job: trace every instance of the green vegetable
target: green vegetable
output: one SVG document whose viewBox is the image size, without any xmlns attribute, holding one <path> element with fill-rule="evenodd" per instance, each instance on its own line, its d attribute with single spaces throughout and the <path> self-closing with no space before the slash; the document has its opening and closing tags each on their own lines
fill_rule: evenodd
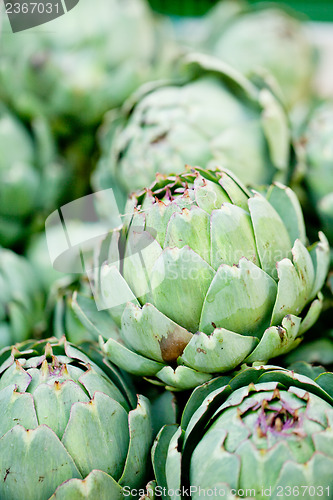
<svg viewBox="0 0 333 500">
<path fill-rule="evenodd" d="M 53 499 L 87 499 L 96 498 L 117 500 L 123 499 L 121 485 L 135 488 L 144 485 L 151 440 L 150 403 L 142 396 L 136 397 L 126 385 L 120 373 L 116 372 L 112 366 L 100 358 L 96 363 L 83 352 L 66 341 L 52 338 L 36 343 L 30 341 L 15 346 L 11 351 L 7 349 L 0 353 L 0 399 L 4 411 L 1 421 L 0 478 L 0 495 L 2 499 L 48 500 Z"/>
<path fill-rule="evenodd" d="M 204 492 L 214 498 L 235 498 L 275 499 L 281 496 L 302 496 L 308 500 L 322 495 L 330 497 L 333 485 L 332 471 L 333 463 L 333 435 L 332 431 L 333 417 L 333 373 L 320 373 L 315 382 L 309 378 L 281 368 L 270 366 L 243 369 L 237 376 L 220 377 L 196 389 L 188 401 L 183 414 L 180 427 L 168 426 L 163 428 L 154 444 L 152 455 L 157 485 L 160 489 L 166 487 L 166 492 L 181 488 L 188 489 L 192 486 L 192 500 L 203 498 Z M 164 496 L 165 500 L 174 498 L 171 493 Z M 218 493 L 212 496 L 215 487 Z M 153 496 L 151 492 L 149 498 L 158 498 Z M 185 494 L 178 498 L 187 498 Z"/>
<path fill-rule="evenodd" d="M 265 362 L 269 359 L 287 352 L 298 345 L 304 333 L 316 320 L 321 309 L 322 297 L 320 293 L 327 273 L 329 261 L 329 247 L 325 237 L 321 232 L 319 242 L 307 249 L 303 217 L 297 197 L 291 189 L 279 184 L 272 185 L 264 196 L 255 191 L 249 192 L 232 173 L 224 170 L 189 169 L 179 176 L 158 176 L 156 181 L 150 188 L 135 194 L 129 201 L 125 211 L 127 215 L 122 229 L 111 232 L 100 253 L 95 280 L 97 290 L 95 294 L 100 309 L 108 309 L 113 320 L 119 325 L 122 343 L 110 338 L 103 347 L 104 351 L 113 362 L 131 373 L 151 377 L 170 388 L 190 389 L 212 378 L 213 374 L 229 371 L 241 363 Z M 96 316 L 93 330 L 107 337 L 107 328 Z M 77 311 L 84 322 L 84 307 Z"/>
<path fill-rule="evenodd" d="M 203 46 L 207 51 L 229 64 L 247 76 L 251 76 L 255 71 L 267 76 L 268 80 L 272 79 L 279 86 L 282 98 L 287 107 L 291 108 L 309 97 L 312 90 L 312 82 L 316 60 L 314 48 L 306 31 L 306 25 L 298 14 L 290 9 L 278 7 L 275 3 L 252 7 L 245 3 L 239 3 L 238 11 L 225 22 L 225 8 L 223 1 L 207 16 L 207 38 Z"/>
<path fill-rule="evenodd" d="M 333 246 L 333 103 L 328 101 L 315 108 L 310 118 L 299 145 L 301 149 L 300 152 L 301 156 L 300 161 L 305 162 L 306 168 L 306 175 L 305 180 L 308 193 L 313 206 L 317 212 L 321 221 L 323 228 Z"/>
<path fill-rule="evenodd" d="M 65 166 L 56 160 L 52 141 L 46 123 L 43 119 L 36 119 L 32 124 L 33 128 L 31 132 L 8 110 L 4 106 L 0 106 L 0 245 L 9 246 L 16 246 L 25 244 L 30 234 L 44 224 L 44 218 L 62 197 L 64 190 L 64 183 L 68 177 Z"/>
<path fill-rule="evenodd" d="M 93 180 L 96 189 L 114 188 L 121 203 L 120 188 L 124 194 L 144 187 L 153 182 L 156 173 L 183 172 L 185 164 L 206 165 L 211 168 L 220 165 L 233 171 L 245 183 L 262 184 L 269 183 L 274 179 L 286 182 L 291 174 L 292 164 L 290 153 L 290 132 L 287 117 L 282 106 L 267 86 L 255 85 L 235 70 L 217 59 L 192 53 L 182 61 L 183 80 L 164 82 L 144 86 L 125 104 L 121 113 L 112 113 L 104 127 L 103 154 Z"/>
<path fill-rule="evenodd" d="M 44 305 L 44 296 L 41 284 L 36 277 L 32 267 L 24 257 L 16 254 L 10 250 L 6 249 L 0 247 L 0 348 L 20 342 L 32 337 L 39 337 L 43 332 L 45 328 Z"/>
</svg>

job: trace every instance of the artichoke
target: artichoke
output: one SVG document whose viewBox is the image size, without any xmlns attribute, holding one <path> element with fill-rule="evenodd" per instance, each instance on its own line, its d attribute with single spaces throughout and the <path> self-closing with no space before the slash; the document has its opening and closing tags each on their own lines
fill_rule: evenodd
<svg viewBox="0 0 333 500">
<path fill-rule="evenodd" d="M 0 357 L 0 394 L 2 405 L 6 410 L 1 419 L 0 484 L 0 495 L 2 499 L 46 500 L 50 499 L 96 498 L 117 500 L 123 498 L 122 485 L 139 487 L 145 479 L 147 460 L 151 444 L 150 406 L 145 397 L 136 397 L 127 386 L 122 376 L 109 364 L 101 359 L 96 363 L 83 352 L 66 341 L 51 338 L 47 341 L 27 342 L 1 352 Z"/>
<path fill-rule="evenodd" d="M 62 199 L 65 190 L 63 185 L 69 177 L 64 164 L 55 161 L 55 153 L 46 123 L 41 119 L 35 120 L 32 124 L 33 129 L 31 133 L 12 113 L 3 106 L 0 106 L 0 149 L 1 153 L 0 162 L 0 245 L 9 246 L 16 246 L 25 244 L 32 231 L 39 229 L 44 223 L 44 216 Z"/>
<path fill-rule="evenodd" d="M 301 138 L 298 150 L 300 153 L 300 161 L 305 162 L 306 170 L 306 186 L 311 202 L 318 214 L 324 229 L 332 245 L 333 245 L 333 102 L 326 102 L 315 108 L 310 118 L 303 136 Z"/>
<path fill-rule="evenodd" d="M 240 74 L 217 59 L 192 53 L 184 59 L 181 67 L 185 77 L 177 82 L 160 83 L 143 86 L 124 106 L 122 111 L 110 115 L 101 132 L 103 154 L 93 179 L 94 187 L 100 189 L 120 187 L 125 194 L 144 187 L 153 182 L 156 173 L 182 172 L 185 164 L 215 166 L 219 164 L 231 170 L 246 183 L 266 184 L 276 179 L 286 183 L 291 174 L 290 132 L 285 112 L 271 91 L 266 87 L 256 86 Z"/>
<path fill-rule="evenodd" d="M 323 373 L 316 378 L 316 382 L 302 375 L 276 367 L 265 366 L 254 368 L 248 368 L 235 376 L 220 377 L 196 389 L 188 401 L 183 414 L 180 428 L 169 426 L 163 428 L 154 444 L 152 455 L 157 482 L 156 495 L 165 488 L 165 500 L 175 499 L 171 492 L 181 488 L 182 493 L 176 498 L 188 498 L 191 486 L 191 500 L 206 497 L 273 499 L 298 496 L 307 499 L 324 497 L 331 498 L 333 485 L 333 432 L 333 373 Z M 151 490 L 149 498 L 154 498 Z"/>
<path fill-rule="evenodd" d="M 45 299 L 41 285 L 35 275 L 32 267 L 28 261 L 22 256 L 16 254 L 10 250 L 6 249 L 0 247 L 0 348 L 19 342 L 21 342 L 31 337 L 39 337 L 43 332 L 45 327 L 44 306 Z"/>
<path fill-rule="evenodd" d="M 96 297 L 99 309 L 108 309 L 113 320 L 120 326 L 121 343 L 111 337 L 102 348 L 112 362 L 133 374 L 151 377 L 170 388 L 189 389 L 212 378 L 213 374 L 229 371 L 241 363 L 264 362 L 297 346 L 303 334 L 316 320 L 321 309 L 322 296 L 319 292 L 326 277 L 329 261 L 329 247 L 324 235 L 320 234 L 320 241 L 307 250 L 303 217 L 297 197 L 291 189 L 279 184 L 271 185 L 265 196 L 257 192 L 249 192 L 234 175 L 225 170 L 190 169 L 179 176 L 158 176 L 156 181 L 150 188 L 136 194 L 128 202 L 123 229 L 113 231 L 102 245 L 95 272 Z M 95 317 L 92 330 L 108 337 L 108 331 L 104 323 Z M 77 314 L 85 321 L 84 308 L 77 308 Z"/>
<path fill-rule="evenodd" d="M 142 83 L 154 75 L 152 66 L 157 43 L 153 16 L 144 0 L 81 0 L 73 10 L 53 21 L 50 29 L 36 28 L 32 32 L 13 34 L 4 29 L 2 36 L 2 57 L 0 65 L 1 95 L 15 105 L 17 110 L 25 116 L 34 116 L 38 113 L 47 115 L 51 120 L 56 130 L 69 133 L 76 127 L 97 124 L 105 111 L 120 104 Z M 159 61 L 163 60 L 161 51 Z"/>
<path fill-rule="evenodd" d="M 250 7 L 247 3 L 239 2 L 238 11 L 225 22 L 225 12 L 224 1 L 207 15 L 206 23 L 211 26 L 203 46 L 208 52 L 228 63 L 248 77 L 255 71 L 266 74 L 268 78 L 273 78 L 279 86 L 284 103 L 290 108 L 299 102 L 308 98 L 312 90 L 312 80 L 315 68 L 316 59 L 314 49 L 307 34 L 305 24 L 296 12 L 278 7 L 274 3 L 263 6 Z"/>
</svg>

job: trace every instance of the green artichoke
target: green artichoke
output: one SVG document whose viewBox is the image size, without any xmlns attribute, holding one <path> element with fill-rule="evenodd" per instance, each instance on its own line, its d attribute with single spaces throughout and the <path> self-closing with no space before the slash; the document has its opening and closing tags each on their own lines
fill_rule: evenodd
<svg viewBox="0 0 333 500">
<path fill-rule="evenodd" d="M 16 254 L 10 250 L 6 249 L 0 247 L 0 348 L 20 342 L 32 337 L 39 337 L 45 329 L 44 304 L 45 299 L 42 287 L 35 275 L 32 267 L 25 258 Z"/>
<path fill-rule="evenodd" d="M 46 123 L 41 119 L 35 120 L 32 124 L 32 134 L 11 112 L 1 105 L 0 110 L 0 149 L 1 153 L 0 162 L 0 245 L 11 246 L 24 245 L 33 230 L 39 229 L 44 223 L 44 218 L 61 199 L 64 193 L 64 184 L 68 174 L 64 164 L 55 161 L 55 153 Z"/>
<path fill-rule="evenodd" d="M 160 497 L 159 492 L 165 491 L 164 499 L 169 500 L 176 498 L 171 492 L 181 488 L 181 493 L 177 498 L 188 498 L 191 486 L 191 500 L 207 497 L 269 499 L 302 497 L 308 500 L 312 498 L 332 498 L 333 479 L 332 475 L 333 463 L 333 373 L 324 373 L 318 376 L 315 382 L 309 378 L 278 367 L 266 366 L 246 369 L 234 377 L 220 377 L 196 389 L 188 401 L 183 414 L 180 427 L 168 426 L 164 427 L 155 441 L 152 456 L 158 486 L 155 490 L 156 498 Z M 151 490 L 149 498 L 155 498 Z"/>
<path fill-rule="evenodd" d="M 126 385 L 121 375 L 109 364 L 100 360 L 97 364 L 83 352 L 66 341 L 52 338 L 46 341 L 24 343 L 0 352 L 0 395 L 2 406 L 6 410 L 1 419 L 0 482 L 0 497 L 5 500 L 19 499 L 30 500 L 100 498 L 104 500 L 117 500 L 123 498 L 121 486 L 139 487 L 144 480 L 147 469 L 147 459 L 151 444 L 150 403 L 142 396 L 136 397 Z"/>
<path fill-rule="evenodd" d="M 305 331 L 315 322 L 321 309 L 322 296 L 319 292 L 325 280 L 329 262 L 329 247 L 324 235 L 320 234 L 320 242 L 307 249 L 303 217 L 297 197 L 291 189 L 279 184 L 272 185 L 264 196 L 256 192 L 250 192 L 227 170 L 206 170 L 195 168 L 177 176 L 157 176 L 156 182 L 148 189 L 133 195 L 126 208 L 126 218 L 122 229 L 113 231 L 102 246 L 94 279 L 96 287 L 95 295 L 99 309 L 108 309 L 113 320 L 119 325 L 122 343 L 110 338 L 103 347 L 104 351 L 115 364 L 134 374 L 151 377 L 170 388 L 189 389 L 212 378 L 213 374 L 229 371 L 241 363 L 265 362 L 296 347 Z M 108 337 L 108 329 L 95 317 L 92 330 Z M 85 321 L 84 307 L 76 309 L 78 314 Z"/>
<path fill-rule="evenodd" d="M 217 7 L 210 12 L 206 21 L 210 28 L 203 46 L 211 54 L 230 64 L 245 75 L 249 76 L 256 71 L 273 78 L 280 88 L 284 103 L 290 108 L 299 102 L 308 98 L 312 90 L 312 82 L 316 61 L 315 52 L 306 31 L 306 27 L 301 18 L 297 18 L 297 13 L 291 10 L 278 7 L 274 3 L 252 7 L 244 2 L 239 2 L 238 11 L 225 22 L 225 7 L 223 1 Z"/>
<path fill-rule="evenodd" d="M 306 129 L 300 141 L 298 151 L 300 151 L 300 161 L 305 162 L 306 168 L 306 186 L 310 199 L 318 214 L 324 230 L 333 246 L 333 102 L 326 102 L 315 108 L 311 116 Z"/>
<path fill-rule="evenodd" d="M 107 110 L 119 105 L 142 83 L 154 75 L 152 65 L 155 54 L 157 42 L 153 17 L 151 12 L 144 0 L 81 0 L 73 10 L 53 21 L 48 30 L 44 27 L 36 28 L 32 31 L 12 34 L 6 29 L 2 35 L 2 57 L 0 65 L 1 91 L 0 95 L 11 102 L 22 115 L 30 117 L 39 113 L 50 118 L 56 130 L 70 133 L 71 129 L 79 126 L 97 124 Z M 161 50 L 159 62 L 163 59 Z"/>
<path fill-rule="evenodd" d="M 115 188 L 119 186 L 125 194 L 144 187 L 153 182 L 156 173 L 182 172 L 185 164 L 214 166 L 221 165 L 233 171 L 245 183 L 265 184 L 277 179 L 286 183 L 291 173 L 290 132 L 285 112 L 271 91 L 266 87 L 256 86 L 236 71 L 215 58 L 195 54 L 187 56 L 183 62 L 184 79 L 178 82 L 160 83 L 145 86 L 125 104 L 122 112 L 111 114 L 102 131 L 102 147 L 104 151 L 93 179 L 95 189 Z"/>
</svg>

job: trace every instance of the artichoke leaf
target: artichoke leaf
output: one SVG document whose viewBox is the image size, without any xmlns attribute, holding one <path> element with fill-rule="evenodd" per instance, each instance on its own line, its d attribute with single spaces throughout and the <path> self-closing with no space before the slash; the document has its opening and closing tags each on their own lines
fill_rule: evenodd
<svg viewBox="0 0 333 500">
<path fill-rule="evenodd" d="M 114 339 L 109 339 L 104 345 L 102 340 L 101 345 L 103 351 L 110 361 L 122 369 L 134 375 L 143 376 L 154 376 L 164 365 L 161 363 L 151 360 L 132 351 Z"/>
<path fill-rule="evenodd" d="M 323 232 L 318 233 L 319 238 L 319 242 L 314 244 L 309 250 L 310 255 L 312 259 L 315 271 L 315 281 L 313 287 L 312 293 L 310 298 L 314 298 L 320 290 L 324 283 L 329 269 L 330 261 L 330 247 L 327 239 Z"/>
<path fill-rule="evenodd" d="M 210 223 L 209 214 L 195 205 L 189 209 L 184 208 L 181 213 L 175 212 L 171 217 L 167 226 L 164 247 L 173 247 L 182 248 L 186 245 L 184 242 L 205 261 L 210 264 Z"/>
<path fill-rule="evenodd" d="M 292 243 L 298 238 L 305 246 L 306 242 L 306 236 L 305 225 L 301 205 L 295 193 L 288 187 L 277 182 L 270 186 L 265 197 L 275 209 L 281 218 L 289 234 Z"/>
<path fill-rule="evenodd" d="M 78 402 L 72 406 L 69 420 L 62 441 L 68 451 L 77 465 L 83 477 L 89 474 L 92 469 L 100 469 L 107 473 L 117 481 L 121 475 L 127 454 L 129 442 L 128 420 L 127 413 L 123 407 L 116 401 L 101 392 L 96 392 L 93 399 L 87 403 Z"/>
<path fill-rule="evenodd" d="M 224 203 L 219 210 L 214 210 L 211 215 L 211 264 L 214 269 L 218 269 L 221 264 L 226 264 L 230 266 L 237 265 L 239 261 L 243 256 L 258 266 L 259 262 L 250 215 L 243 209 L 235 205 L 228 203 Z"/>
<path fill-rule="evenodd" d="M 119 271 L 115 266 L 106 264 L 102 267 L 101 274 L 101 287 L 102 303 L 98 309 L 108 309 L 111 316 L 118 325 L 120 324 L 122 314 L 126 306 L 127 302 L 132 302 L 139 304 L 136 297 Z"/>
<path fill-rule="evenodd" d="M 241 335 L 223 328 L 218 328 L 210 335 L 200 332 L 195 334 L 185 349 L 180 359 L 186 365 L 194 369 L 204 373 L 221 373 L 226 372 L 234 368 L 238 365 L 251 353 L 258 343 L 258 339 L 254 337 Z"/>
<path fill-rule="evenodd" d="M 258 345 L 252 353 L 245 360 L 246 363 L 258 362 L 259 361 L 265 363 L 271 358 L 283 354 L 296 347 L 301 340 L 297 338 L 299 334 L 299 329 L 301 321 L 301 318 L 288 314 L 282 319 L 282 326 L 273 326 L 266 329 Z"/>
<path fill-rule="evenodd" d="M 288 259 L 284 259 L 277 263 L 277 270 L 279 279 L 277 296 L 272 315 L 271 325 L 275 325 L 279 324 L 283 317 L 287 314 L 291 313 L 300 314 L 306 303 L 310 300 L 315 278 L 314 270 L 311 258 L 309 252 L 299 240 L 296 240 L 292 250 L 293 258 L 293 263 Z"/>
<path fill-rule="evenodd" d="M 0 420 L 0 437 L 2 437 L 6 432 L 10 430 L 15 422 L 18 424 L 30 429 L 34 429 L 38 426 L 38 422 L 35 410 L 33 398 L 31 394 L 17 392 L 15 389 L 15 384 L 9 385 L 0 391 L 0 403 L 2 410 L 2 417 Z"/>
<path fill-rule="evenodd" d="M 286 257 L 290 259 L 292 245 L 286 228 L 279 215 L 270 203 L 259 193 L 255 193 L 253 197 L 248 200 L 248 203 L 254 231 L 259 257 L 262 269 L 275 279 L 277 278 L 276 262 L 281 260 Z"/>
<path fill-rule="evenodd" d="M 68 380 L 64 382 L 56 382 L 52 385 L 46 384 L 46 383 L 38 385 L 33 394 L 38 421 L 40 425 L 44 424 L 50 427 L 61 440 L 69 419 L 72 405 L 77 402 L 82 401 L 88 402 L 89 398 L 79 384 L 74 383 L 73 381 Z"/>
<path fill-rule="evenodd" d="M 163 314 L 155 307 L 151 304 L 146 304 L 141 308 L 129 302 L 122 317 L 122 336 L 126 344 L 131 348 L 138 353 L 156 361 L 166 363 L 171 362 L 175 362 L 182 353 L 185 347 L 192 338 L 192 334 L 186 330 Z"/>
<path fill-rule="evenodd" d="M 240 258 L 238 266 L 231 267 L 223 264 L 219 267 L 208 291 L 202 309 L 199 330 L 208 334 L 216 328 L 223 328 L 239 334 L 261 336 L 261 332 L 269 325 L 271 314 L 276 296 L 277 287 L 275 281 L 261 269 L 245 258 Z"/>
<path fill-rule="evenodd" d="M 156 373 L 156 377 L 164 382 L 166 389 L 174 391 L 192 389 L 201 384 L 206 382 L 211 379 L 212 376 L 210 374 L 199 372 L 189 367 L 180 365 L 174 369 L 170 366 L 164 366 L 160 371 Z"/>
<path fill-rule="evenodd" d="M 133 410 L 129 412 L 128 421 L 129 433 L 130 439 L 128 452 L 123 473 L 119 481 L 121 485 L 136 488 L 140 487 L 145 479 L 147 466 L 147 457 L 152 443 L 151 412 L 149 402 L 145 397 L 139 395 L 137 407 Z"/>
<path fill-rule="evenodd" d="M 163 487 L 167 488 L 167 484 L 165 466 L 166 461 L 168 452 L 169 444 L 172 437 L 176 432 L 179 432 L 176 423 L 171 425 L 166 425 L 161 429 L 154 442 L 152 449 L 152 459 L 154 470 L 155 476 L 158 484 Z"/>
<path fill-rule="evenodd" d="M 27 500 L 36 500 L 36 498 L 48 498 L 52 495 L 59 484 L 69 479 L 82 477 L 71 457 L 56 435 L 49 427 L 42 425 L 33 430 L 27 430 L 18 424 L 0 439 L 0 475 L 2 479 L 0 483 L 0 497 L 5 500 L 9 500 L 13 498 L 21 498 Z"/>
<path fill-rule="evenodd" d="M 310 460 L 306 464 L 306 468 L 304 465 L 289 461 L 284 464 L 281 470 L 277 483 L 277 485 L 283 488 L 291 484 L 300 488 L 304 485 L 310 485 L 314 487 L 322 487 L 327 488 L 328 486 L 331 492 L 333 485 L 332 468 L 333 470 L 333 459 L 319 452 L 315 452 Z M 279 490 L 275 489 L 272 493 L 272 499 L 276 500 L 280 497 L 278 495 Z"/>
<path fill-rule="evenodd" d="M 299 331 L 299 335 L 301 335 L 313 326 L 319 317 L 320 314 L 322 309 L 323 301 L 323 296 L 319 291 L 318 298 L 313 301 L 310 306 L 309 310 L 308 310 L 306 315 L 302 321 L 300 327 Z"/>
<path fill-rule="evenodd" d="M 51 500 L 68 500 L 69 498 L 72 500 L 94 500 L 97 498 L 100 500 L 119 500 L 123 500 L 123 494 L 120 485 L 110 476 L 104 472 L 99 470 L 93 470 L 84 480 L 76 479 L 71 479 L 60 485 L 50 499 Z"/>
<path fill-rule="evenodd" d="M 197 254 L 187 246 L 180 249 L 176 247 L 165 249 L 154 265 L 151 276 L 151 288 L 152 302 L 156 308 L 172 320 L 181 325 L 189 331 L 194 332 L 198 330 L 201 310 L 208 289 L 215 274 L 213 269 Z"/>
</svg>

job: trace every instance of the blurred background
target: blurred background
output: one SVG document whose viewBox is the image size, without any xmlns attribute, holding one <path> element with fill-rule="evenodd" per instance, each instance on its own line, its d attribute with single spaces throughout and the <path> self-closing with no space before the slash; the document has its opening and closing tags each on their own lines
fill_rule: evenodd
<svg viewBox="0 0 333 500">
<path fill-rule="evenodd" d="M 275 180 L 289 184 L 297 193 L 306 217 L 309 243 L 315 241 L 321 228 L 333 242 L 333 6 L 330 0 L 313 2 L 297 0 L 284 3 L 234 0 L 211 1 L 205 0 L 81 0 L 71 10 L 49 22 L 13 33 L 4 1 L 1 5 L 0 64 L 0 286 L 0 345 L 34 336 L 39 337 L 52 330 L 58 335 L 71 330 L 77 343 L 85 339 L 82 328 L 70 308 L 73 289 L 89 293 L 89 287 L 83 276 L 62 274 L 51 267 L 44 230 L 45 221 L 52 212 L 76 199 L 112 187 L 120 210 L 124 210 L 127 195 L 134 190 L 149 186 L 158 172 L 182 171 L 185 164 L 222 164 L 234 170 L 246 184 L 265 189 L 264 185 Z M 67 226 L 70 234 L 90 235 L 90 224 L 79 215 Z M 97 212 L 106 219 L 111 216 L 107 198 L 98 197 Z M 63 236 L 53 227 L 50 240 L 55 247 Z M 25 2 L 15 3 L 22 16 Z M 327 311 L 333 300 L 328 294 Z M 23 271 L 11 273 L 13 267 Z M 5 4 L 12 9 L 14 1 Z"/>
</svg>

